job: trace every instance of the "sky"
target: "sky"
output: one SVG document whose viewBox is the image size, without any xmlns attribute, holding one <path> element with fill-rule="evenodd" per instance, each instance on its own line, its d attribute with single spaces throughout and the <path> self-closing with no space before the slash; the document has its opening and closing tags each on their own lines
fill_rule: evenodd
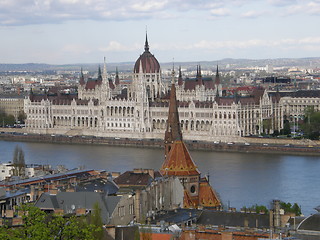
<svg viewBox="0 0 320 240">
<path fill-rule="evenodd" d="M 144 50 L 145 35 L 147 30 L 150 50 L 160 62 L 173 62 L 202 61 L 215 61 L 226 58 L 241 58 L 250 59 L 320 57 L 320 0 L 196 0 L 41 0 L 0 0 L 0 63 L 37 63 L 60 64 L 87 63 L 102 63 L 105 56 L 107 63 L 134 62 Z"/>
</svg>

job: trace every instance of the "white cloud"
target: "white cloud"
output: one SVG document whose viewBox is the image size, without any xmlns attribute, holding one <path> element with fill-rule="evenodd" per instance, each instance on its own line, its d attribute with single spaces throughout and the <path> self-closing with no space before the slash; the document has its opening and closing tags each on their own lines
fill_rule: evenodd
<svg viewBox="0 0 320 240">
<path fill-rule="evenodd" d="M 295 0 L 268 0 L 268 3 L 272 4 L 270 5 L 278 6 L 282 7 L 283 6 L 293 5 L 296 4 L 297 1 Z"/>
<path fill-rule="evenodd" d="M 222 17 L 222 16 L 226 16 L 230 15 L 230 10 L 226 8 L 218 8 L 210 10 L 211 16 Z"/>
<path fill-rule="evenodd" d="M 110 41 L 106 47 L 100 47 L 99 50 L 103 52 L 122 52 L 135 51 L 139 49 L 141 49 L 141 44 L 136 44 L 129 46 L 124 45 L 116 41 Z"/>
<path fill-rule="evenodd" d="M 64 21 L 85 19 L 90 20 L 110 20 L 121 21 L 130 19 L 164 19 L 181 17 L 186 18 L 190 18 L 190 12 L 199 12 L 205 19 L 209 17 L 218 17 L 230 15 L 231 13 L 230 9 L 236 9 L 247 4 L 248 6 L 253 2 L 249 0 L 236 0 L 222 1 L 214 0 L 210 1 L 206 0 L 199 0 L 197 1 L 189 0 L 120 0 L 33 0 L 0 0 L 0 25 L 27 25 L 34 24 L 59 23 Z"/>
<path fill-rule="evenodd" d="M 223 51 L 228 51 L 236 49 L 244 49 L 257 48 L 255 47 L 262 48 L 268 47 L 275 48 L 288 48 L 286 47 L 298 48 L 302 47 L 311 49 L 312 46 L 317 47 L 320 43 L 320 37 L 308 37 L 306 38 L 297 39 L 289 38 L 279 39 L 275 40 L 255 39 L 250 39 L 242 41 L 214 41 L 202 40 L 198 42 L 191 44 L 170 44 L 165 46 L 156 44 L 154 49 L 167 50 L 219 50 L 223 49 Z"/>
<path fill-rule="evenodd" d="M 92 52 L 92 51 L 93 50 L 88 47 L 84 45 L 80 44 L 69 44 L 71 45 L 66 45 L 62 48 L 62 52 L 70 53 L 75 54 L 88 54 Z"/>
<path fill-rule="evenodd" d="M 248 11 L 242 14 L 241 16 L 245 18 L 256 18 L 264 15 L 267 13 L 264 11 L 258 11 L 250 10 L 252 11 Z"/>
<path fill-rule="evenodd" d="M 144 12 L 147 11 L 151 11 L 160 10 L 167 6 L 168 2 L 169 1 L 145 1 L 143 2 L 139 2 L 132 5 L 132 9 L 136 11 L 140 11 Z"/>
</svg>

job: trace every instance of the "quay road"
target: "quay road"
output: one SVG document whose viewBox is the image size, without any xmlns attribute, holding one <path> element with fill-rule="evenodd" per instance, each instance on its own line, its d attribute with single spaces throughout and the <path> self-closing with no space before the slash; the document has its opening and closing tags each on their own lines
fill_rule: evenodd
<svg viewBox="0 0 320 240">
<path fill-rule="evenodd" d="M 209 151 L 232 152 L 243 152 L 266 153 L 276 153 L 298 155 L 320 155 L 320 141 L 312 141 L 305 139 L 300 140 L 268 138 L 262 138 L 244 137 L 242 142 L 224 142 L 216 141 L 212 142 L 202 141 L 193 141 L 185 140 L 189 150 L 202 150 Z M 162 139 L 137 139 L 106 137 L 85 136 L 59 135 L 33 134 L 23 132 L 22 129 L 10 129 L 0 128 L 0 139 L 3 140 L 15 142 L 23 141 L 32 142 L 41 142 L 65 144 L 88 144 L 101 145 L 122 146 L 126 146 L 148 148 L 164 148 L 164 143 Z"/>
</svg>

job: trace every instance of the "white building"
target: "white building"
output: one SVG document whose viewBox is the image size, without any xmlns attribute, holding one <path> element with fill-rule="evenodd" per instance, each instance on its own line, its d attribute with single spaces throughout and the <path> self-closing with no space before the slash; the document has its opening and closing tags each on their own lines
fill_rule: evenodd
<svg viewBox="0 0 320 240">
<path fill-rule="evenodd" d="M 90 135 L 109 137 L 134 138 L 163 138 L 166 125 L 168 110 L 168 90 L 163 82 L 159 61 L 150 53 L 147 37 L 144 51 L 135 62 L 131 84 L 121 85 L 117 73 L 114 81 L 109 78 L 105 62 L 103 72 L 99 69 L 98 78 L 85 80 L 83 74 L 79 80 L 78 94 L 66 94 L 62 92 L 48 93 L 42 96 L 31 94 L 29 98 L 25 99 L 26 125 L 28 131 L 47 134 Z M 202 78 L 201 73 L 201 67 L 197 66 L 197 75 L 195 79 L 183 79 L 179 69 L 179 77 L 176 83 L 177 95 L 179 102 L 179 114 L 181 122 L 181 127 L 185 139 L 214 141 L 219 140 L 225 141 L 234 140 L 238 137 L 265 132 L 270 133 L 283 128 L 284 113 L 287 109 L 287 101 L 280 99 L 285 95 L 271 94 L 264 90 L 259 88 L 252 90 L 248 96 L 222 97 L 222 88 L 217 67 L 215 81 L 211 78 Z M 316 102 L 319 104 L 319 95 Z"/>
</svg>

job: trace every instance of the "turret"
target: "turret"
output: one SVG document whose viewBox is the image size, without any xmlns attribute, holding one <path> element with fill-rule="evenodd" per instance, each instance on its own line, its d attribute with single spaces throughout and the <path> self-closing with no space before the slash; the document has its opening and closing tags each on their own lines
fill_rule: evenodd
<svg viewBox="0 0 320 240">
<path fill-rule="evenodd" d="M 115 84 L 116 86 L 120 84 L 120 82 L 118 73 L 118 69 L 116 66 L 116 73 L 115 80 Z"/>
<path fill-rule="evenodd" d="M 83 72 L 83 70 L 81 67 L 80 80 L 79 81 L 80 85 L 84 85 L 85 83 Z"/>
<path fill-rule="evenodd" d="M 178 84 L 179 86 L 183 85 L 183 81 L 182 77 L 181 66 L 179 68 Z"/>
</svg>

